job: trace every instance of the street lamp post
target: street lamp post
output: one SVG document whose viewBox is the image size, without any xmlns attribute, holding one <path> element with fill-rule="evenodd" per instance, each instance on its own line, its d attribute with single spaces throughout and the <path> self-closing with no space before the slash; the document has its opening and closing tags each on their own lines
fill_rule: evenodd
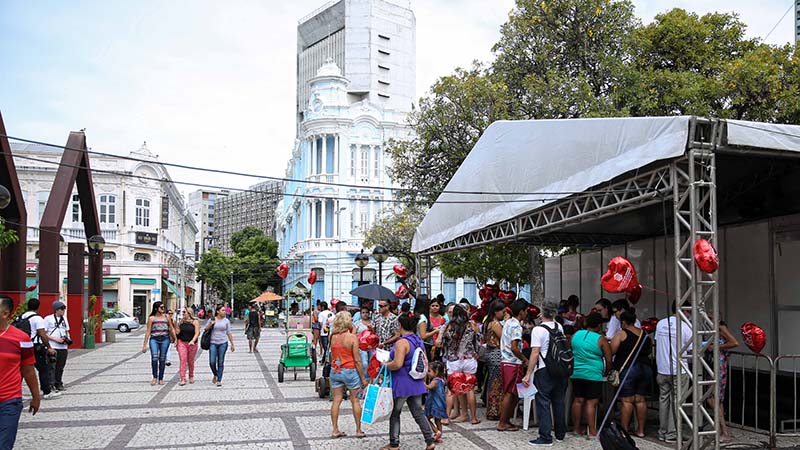
<svg viewBox="0 0 800 450">
<path fill-rule="evenodd" d="M 382 286 L 382 263 L 388 259 L 388 251 L 383 246 L 379 245 L 373 249 L 372 256 L 378 264 L 378 269 L 379 275 L 378 280 L 380 285 Z"/>
<path fill-rule="evenodd" d="M 363 249 L 361 249 L 361 253 L 355 256 L 354 262 L 360 269 L 360 284 L 362 284 L 364 280 L 363 281 L 364 268 L 368 265 L 369 261 L 369 257 L 364 253 Z"/>
</svg>

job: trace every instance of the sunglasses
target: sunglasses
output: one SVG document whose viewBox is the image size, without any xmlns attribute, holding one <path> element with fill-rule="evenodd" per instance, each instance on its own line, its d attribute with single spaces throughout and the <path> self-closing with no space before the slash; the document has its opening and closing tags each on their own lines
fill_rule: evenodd
<svg viewBox="0 0 800 450">
<path fill-rule="evenodd" d="M 390 305 L 386 304 L 379 304 L 379 308 L 387 307 Z"/>
</svg>

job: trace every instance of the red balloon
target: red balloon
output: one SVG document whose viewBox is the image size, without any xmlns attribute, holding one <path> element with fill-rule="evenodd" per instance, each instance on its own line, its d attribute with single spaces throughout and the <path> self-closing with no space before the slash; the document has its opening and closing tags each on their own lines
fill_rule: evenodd
<svg viewBox="0 0 800 450">
<path fill-rule="evenodd" d="M 448 385 L 454 396 L 455 395 L 460 395 L 465 394 L 474 389 L 477 380 L 475 374 L 466 374 L 462 372 L 456 372 L 448 375 Z"/>
<path fill-rule="evenodd" d="M 654 332 L 658 323 L 659 319 L 654 317 L 652 317 L 642 322 L 642 328 L 645 332 L 650 333 Z"/>
<path fill-rule="evenodd" d="M 276 272 L 280 278 L 284 279 L 288 276 L 289 268 L 287 264 L 286 263 L 282 263 L 276 268 Z"/>
<path fill-rule="evenodd" d="M 368 366 L 368 375 L 373 379 L 377 377 L 379 372 L 381 368 L 381 364 L 377 359 L 375 354 L 373 354 L 373 355 Z"/>
<path fill-rule="evenodd" d="M 470 318 L 470 320 L 472 320 L 476 322 L 482 322 L 484 318 L 485 318 L 487 314 L 487 310 L 483 308 L 480 308 L 471 313 Z"/>
<path fill-rule="evenodd" d="M 407 268 L 403 265 L 399 264 L 393 266 L 393 270 L 395 274 L 399 277 L 404 278 L 408 276 Z"/>
<path fill-rule="evenodd" d="M 766 343 L 766 334 L 762 328 L 751 322 L 747 322 L 742 325 L 741 330 L 745 344 L 755 353 L 760 354 Z"/>
<path fill-rule="evenodd" d="M 537 306 L 533 305 L 532 304 L 529 308 L 529 318 L 536 318 L 540 315 L 541 311 Z"/>
<path fill-rule="evenodd" d="M 478 292 L 479 297 L 484 301 L 488 301 L 491 300 L 491 291 L 488 287 L 484 286 Z"/>
<path fill-rule="evenodd" d="M 629 302 L 634 305 L 638 302 L 641 296 L 642 292 L 642 285 L 637 283 L 629 288 L 626 292 L 626 297 Z"/>
<path fill-rule="evenodd" d="M 498 295 L 500 299 L 506 303 L 506 304 L 510 304 L 512 302 L 516 299 L 516 292 L 508 290 L 508 291 L 504 290 L 500 290 Z"/>
<path fill-rule="evenodd" d="M 379 343 L 379 339 L 376 334 L 369 330 L 365 330 L 360 333 L 358 337 L 359 343 L 359 348 L 363 351 L 373 351 L 378 347 Z"/>
<path fill-rule="evenodd" d="M 309 273 L 307 280 L 308 281 L 310 285 L 312 285 L 316 282 L 317 278 L 317 275 L 315 271 L 313 271 Z"/>
<path fill-rule="evenodd" d="M 37 284 L 33 284 L 30 286 L 28 286 L 26 290 L 29 292 L 31 292 L 37 289 Z"/>
<path fill-rule="evenodd" d="M 604 290 L 611 293 L 616 293 L 625 292 L 631 287 L 639 284 L 635 270 L 632 264 L 628 260 L 620 256 L 616 256 L 609 262 L 607 272 L 602 276 L 601 283 Z"/>
<path fill-rule="evenodd" d="M 704 239 L 698 239 L 694 244 L 694 259 L 701 271 L 708 273 L 713 273 L 719 268 L 719 263 L 718 254 L 710 242 Z"/>
<path fill-rule="evenodd" d="M 407 299 L 409 296 L 409 292 L 408 288 L 404 285 L 400 285 L 402 286 L 399 286 L 395 293 L 395 296 L 399 299 Z"/>
<path fill-rule="evenodd" d="M 497 284 L 492 285 L 488 284 L 485 286 L 488 288 L 490 293 L 492 297 L 496 297 L 498 296 L 500 292 L 500 288 Z"/>
</svg>

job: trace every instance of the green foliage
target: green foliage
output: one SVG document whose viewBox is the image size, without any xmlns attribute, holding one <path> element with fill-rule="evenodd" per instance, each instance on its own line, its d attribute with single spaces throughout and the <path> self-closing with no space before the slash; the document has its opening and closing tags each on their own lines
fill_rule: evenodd
<svg viewBox="0 0 800 450">
<path fill-rule="evenodd" d="M 371 248 L 377 245 L 383 245 L 392 256 L 400 257 L 405 265 L 409 267 L 413 262 L 411 251 L 411 244 L 415 230 L 425 216 L 426 208 L 411 205 L 396 209 L 386 209 L 381 212 L 368 231 L 365 237 L 364 244 L 365 248 Z"/>
<path fill-rule="evenodd" d="M 14 229 L 6 229 L 5 222 L 0 218 L 0 248 L 4 248 L 19 241 L 19 237 Z"/>
<path fill-rule="evenodd" d="M 234 256 L 228 257 L 221 254 L 217 249 L 213 249 L 203 255 L 202 260 L 196 266 L 197 279 L 204 281 L 209 286 L 215 289 L 221 299 L 228 300 L 230 296 L 230 273 L 234 273 L 234 306 L 238 312 L 243 309 L 250 300 L 258 296 L 269 287 L 281 286 L 281 282 L 275 273 L 275 269 L 279 263 L 277 257 L 278 244 L 258 229 L 253 227 L 247 227 L 231 235 L 231 247 L 234 252 Z"/>
<path fill-rule="evenodd" d="M 88 334 L 94 335 L 101 327 L 106 315 L 105 309 L 101 308 L 100 312 L 96 313 L 91 313 L 94 311 L 97 301 L 97 296 L 93 295 L 89 298 L 88 305 L 88 312 L 87 317 L 84 322 L 85 333 Z"/>
<path fill-rule="evenodd" d="M 489 280 L 505 280 L 512 284 L 525 284 L 529 282 L 531 273 L 529 260 L 528 247 L 524 245 L 510 244 L 506 244 L 473 249 L 437 256 L 436 260 L 440 269 L 445 276 L 454 278 L 463 277 L 474 278 L 480 285 L 484 284 Z"/>
</svg>

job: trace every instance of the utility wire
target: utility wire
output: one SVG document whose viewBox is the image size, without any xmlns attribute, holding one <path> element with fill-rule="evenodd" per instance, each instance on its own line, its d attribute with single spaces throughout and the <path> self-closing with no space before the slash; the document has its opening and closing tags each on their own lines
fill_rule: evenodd
<svg viewBox="0 0 800 450">
<path fill-rule="evenodd" d="M 398 192 L 408 192 L 426 194 L 442 194 L 481 195 L 568 195 L 584 193 L 586 191 L 536 192 L 495 192 L 448 190 L 438 191 L 421 189 L 399 188 L 382 186 L 362 185 L 319 181 L 291 178 L 272 177 L 263 175 L 217 169 L 206 168 L 177 163 L 163 162 L 90 150 L 84 150 L 89 154 L 126 160 L 154 164 L 183 169 L 238 176 L 290 183 L 295 183 L 377 190 L 386 190 Z M 11 140 L 67 150 L 84 151 L 83 149 L 71 148 L 66 146 L 28 139 L 0 134 L 0 138 L 6 138 Z M 631 190 L 612 190 L 608 192 L 628 192 Z"/>
<path fill-rule="evenodd" d="M 791 11 L 794 6 L 794 1 L 792 1 L 787 9 L 778 21 L 764 38 L 764 41 L 766 41 L 784 19 L 789 12 Z"/>
<path fill-rule="evenodd" d="M 117 171 L 91 168 L 92 172 L 109 174 L 124 177 L 152 181 L 162 182 L 216 189 L 268 195 L 286 196 L 293 197 L 314 199 L 348 201 L 353 200 L 359 200 L 358 198 L 336 197 L 328 197 L 321 195 L 316 195 L 292 193 L 282 193 L 278 194 L 252 189 L 243 189 L 217 185 L 172 180 L 128 173 Z M 561 198 L 540 198 L 536 199 L 483 200 L 450 200 L 438 201 L 435 203 L 444 204 L 495 204 L 518 203 L 527 203 L 544 202 L 558 200 Z M 16 158 L 48 164 L 81 169 L 85 167 L 65 163 L 60 161 L 50 161 L 23 155 L 11 155 Z M 371 201 L 395 204 L 406 204 L 404 200 L 389 198 L 391 199 L 382 198 L 380 199 L 368 199 Z M 593 195 L 590 193 L 577 193 L 576 191 L 575 195 Z M 491 194 L 494 195 L 524 195 L 522 194 Z M 545 194 L 523 194 L 526 195 L 547 195 Z M 1 150 L 0 154 L 5 154 Z"/>
</svg>

